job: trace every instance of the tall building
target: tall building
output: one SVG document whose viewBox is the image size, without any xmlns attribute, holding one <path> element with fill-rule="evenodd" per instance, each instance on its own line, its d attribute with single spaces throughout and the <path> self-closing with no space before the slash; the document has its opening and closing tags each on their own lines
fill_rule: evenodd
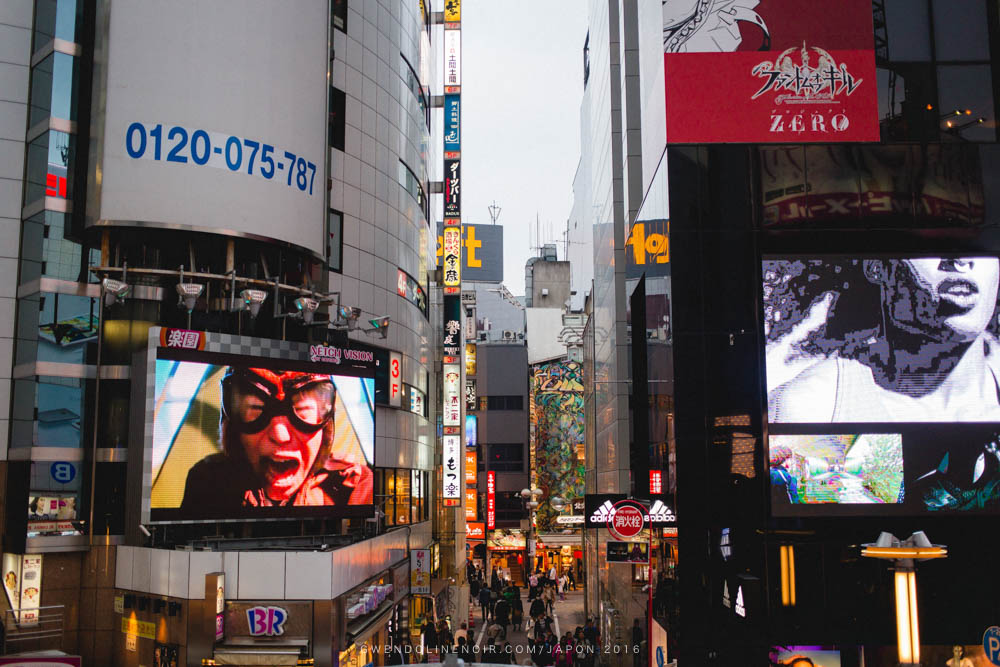
<svg viewBox="0 0 1000 667">
<path fill-rule="evenodd" d="M 184 664 L 256 650 L 259 643 L 319 665 L 382 663 L 370 648 L 399 640 L 448 604 L 447 586 L 436 580 L 441 558 L 431 530 L 436 485 L 432 333 L 429 293 L 435 238 L 428 194 L 442 154 L 431 110 L 440 27 L 433 27 L 429 3 L 394 0 L 310 0 L 289 8 L 274 2 L 169 3 L 13 0 L 0 7 L 0 229 L 4 231 L 2 372 L 3 603 L 6 652 L 56 647 L 93 665 Z"/>
<path fill-rule="evenodd" d="M 608 529 L 603 523 L 587 529 L 588 612 L 600 618 L 606 639 L 619 642 L 651 605 L 649 645 L 686 664 L 768 664 L 801 653 L 818 663 L 881 665 L 951 660 L 954 644 L 973 655 L 993 612 L 992 593 L 979 584 L 995 539 L 978 529 L 1000 510 L 992 443 L 998 423 L 993 375 L 998 263 L 996 106 L 1000 24 L 994 2 L 845 2 L 833 16 L 819 3 L 735 2 L 735 22 L 719 2 L 694 16 L 653 0 L 591 1 L 585 110 L 589 121 L 589 182 L 576 196 L 591 206 L 594 253 L 593 313 L 586 332 L 588 493 L 666 501 L 676 510 L 676 528 L 653 525 L 652 567 L 607 562 Z M 929 545 L 915 530 L 947 549 L 947 558 L 927 564 L 869 558 L 860 545 Z M 961 607 L 937 603 L 957 591 L 968 592 Z M 920 635 L 909 629 L 916 609 Z"/>
</svg>

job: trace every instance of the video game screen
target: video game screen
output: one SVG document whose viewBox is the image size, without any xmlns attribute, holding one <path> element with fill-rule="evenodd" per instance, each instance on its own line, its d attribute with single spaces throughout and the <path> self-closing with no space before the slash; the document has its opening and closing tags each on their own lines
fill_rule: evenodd
<svg viewBox="0 0 1000 667">
<path fill-rule="evenodd" d="M 201 351 L 158 350 L 155 368 L 150 506 L 152 521 L 234 519 L 309 516 L 344 516 L 361 513 L 373 506 L 374 424 L 374 374 L 368 370 L 317 362 L 248 357 Z"/>
<path fill-rule="evenodd" d="M 1000 261 L 996 256 L 943 257 L 826 255 L 765 257 L 762 264 L 763 325 L 772 509 L 776 515 L 919 514 L 930 512 L 996 512 L 1000 505 L 1000 327 L 997 308 Z"/>
</svg>

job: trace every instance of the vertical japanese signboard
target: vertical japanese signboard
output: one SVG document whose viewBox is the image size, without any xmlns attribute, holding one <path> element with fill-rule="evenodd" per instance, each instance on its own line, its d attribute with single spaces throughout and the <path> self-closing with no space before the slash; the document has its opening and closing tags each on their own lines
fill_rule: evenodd
<svg viewBox="0 0 1000 667">
<path fill-rule="evenodd" d="M 461 383 L 461 367 L 457 364 L 445 364 L 443 368 L 444 382 L 443 427 L 461 427 L 461 402 L 462 398 Z"/>
<path fill-rule="evenodd" d="M 466 517 L 466 521 L 476 521 L 478 517 L 478 493 L 476 488 L 468 487 L 466 490 L 466 501 L 465 499 Z"/>
<path fill-rule="evenodd" d="M 456 304 L 460 307 L 459 298 L 461 282 L 461 248 L 462 240 L 460 227 L 445 227 L 443 231 L 443 277 L 445 289 L 445 295 L 454 295 Z"/>
<path fill-rule="evenodd" d="M 444 216 L 446 219 L 451 218 L 457 218 L 461 217 L 461 163 L 460 159 L 446 159 L 444 165 Z M 447 247 L 445 251 L 447 259 Z M 459 243 L 461 243 L 461 238 L 459 238 Z M 447 234 L 447 227 L 445 231 Z"/>
<path fill-rule="evenodd" d="M 496 508 L 495 497 L 496 483 L 495 476 L 495 472 L 491 470 L 487 472 L 487 528 L 491 530 L 495 528 L 495 512 Z"/>
<path fill-rule="evenodd" d="M 461 134 L 460 130 L 461 108 L 460 95 L 456 94 L 447 94 L 444 99 L 444 149 L 446 158 L 457 156 L 453 154 L 461 151 Z"/>
<path fill-rule="evenodd" d="M 444 32 L 445 86 L 445 93 L 457 92 L 457 88 L 461 86 L 461 32 L 457 29 L 446 29 Z"/>
<path fill-rule="evenodd" d="M 444 7 L 444 19 L 446 23 L 459 22 L 461 19 L 461 4 L 460 0 L 445 0 Z"/>
<path fill-rule="evenodd" d="M 462 478 L 463 458 L 463 452 L 460 435 L 444 435 L 443 440 L 443 499 L 452 500 L 457 504 L 463 499 L 464 482 Z"/>
<path fill-rule="evenodd" d="M 459 302 L 457 297 L 453 298 L 445 295 L 443 307 L 444 312 L 443 348 L 443 356 L 454 358 L 446 363 L 456 363 L 462 352 L 461 325 L 461 311 Z"/>
<path fill-rule="evenodd" d="M 22 556 L 21 571 L 22 583 L 20 593 L 20 627 L 39 625 L 39 612 L 41 593 L 43 555 L 37 554 L 31 554 Z"/>
<path fill-rule="evenodd" d="M 411 551 L 410 572 L 411 576 L 410 585 L 410 593 L 420 595 L 429 595 L 431 590 L 430 586 L 431 582 L 430 571 L 430 552 L 426 549 L 415 549 Z"/>
<path fill-rule="evenodd" d="M 831 12 L 831 3 L 819 0 L 759 0 L 731 10 L 724 2 L 696 13 L 683 10 L 685 3 L 663 3 L 663 18 L 667 143 L 710 143 L 747 142 L 751 143 L 858 142 L 879 140 L 878 110 L 872 5 L 871 0 L 841 0 Z"/>
</svg>

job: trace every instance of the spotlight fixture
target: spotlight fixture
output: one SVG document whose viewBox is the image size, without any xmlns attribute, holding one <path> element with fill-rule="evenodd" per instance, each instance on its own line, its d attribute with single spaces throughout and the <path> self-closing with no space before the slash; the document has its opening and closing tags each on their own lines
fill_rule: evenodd
<svg viewBox="0 0 1000 667">
<path fill-rule="evenodd" d="M 131 609 L 135 607 L 136 603 L 136 595 L 134 594 L 128 593 L 124 595 L 123 603 L 124 609 Z"/>
<path fill-rule="evenodd" d="M 335 324 L 338 327 L 343 327 L 349 330 L 355 330 L 361 314 L 361 308 L 340 305 L 337 309 L 337 318 Z"/>
<path fill-rule="evenodd" d="M 311 324 L 313 320 L 314 314 L 320 304 L 318 300 L 308 297 L 300 297 L 294 300 L 297 311 L 297 315 L 302 319 L 305 324 Z"/>
<path fill-rule="evenodd" d="M 159 598 L 153 600 L 153 613 L 162 613 L 167 604 L 166 600 Z"/>
<path fill-rule="evenodd" d="M 178 602 L 170 601 L 168 604 L 168 615 L 172 617 L 177 616 L 180 611 L 182 605 Z"/>
<path fill-rule="evenodd" d="M 205 286 L 202 284 L 181 282 L 176 285 L 176 290 L 178 294 L 179 298 L 178 304 L 183 306 L 189 314 L 193 311 L 198 299 L 204 291 Z"/>
<path fill-rule="evenodd" d="M 250 315 L 253 319 L 258 315 L 261 306 L 269 294 L 264 290 L 248 288 L 241 291 L 240 295 L 245 309 L 250 311 Z"/>
<path fill-rule="evenodd" d="M 139 611 L 144 611 L 148 609 L 151 601 L 149 597 L 145 596 L 138 597 L 138 603 L 137 607 Z"/>
<path fill-rule="evenodd" d="M 381 317 L 373 318 L 369 320 L 372 327 L 371 329 L 365 329 L 366 333 L 378 332 L 383 339 L 387 338 L 388 330 L 391 321 L 389 316 L 383 316 Z"/>
<path fill-rule="evenodd" d="M 126 297 L 130 291 L 130 285 L 122 281 L 109 278 L 102 279 L 102 287 L 104 294 L 104 304 L 109 307 L 120 301 L 124 302 Z"/>
</svg>

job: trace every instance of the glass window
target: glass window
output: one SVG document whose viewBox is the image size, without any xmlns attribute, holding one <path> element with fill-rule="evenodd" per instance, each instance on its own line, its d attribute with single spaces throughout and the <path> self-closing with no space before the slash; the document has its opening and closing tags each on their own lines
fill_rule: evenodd
<svg viewBox="0 0 1000 667">
<path fill-rule="evenodd" d="M 337 29 L 346 32 L 347 30 L 348 0 L 332 0 L 331 9 L 332 26 Z"/>
<path fill-rule="evenodd" d="M 48 131 L 33 140 L 28 146 L 26 160 L 25 205 L 47 196 L 54 196 L 72 198 L 72 188 L 71 166 L 75 149 L 75 137 L 66 133 L 57 131 Z"/>
<path fill-rule="evenodd" d="M 410 518 L 410 495 L 411 483 L 409 471 L 405 470 L 397 470 L 395 477 L 396 519 L 396 524 L 405 524 L 409 522 Z"/>
<path fill-rule="evenodd" d="M 937 61 L 964 60 L 989 60 L 988 23 L 985 0 L 933 0 L 933 9 L 936 56 Z"/>
<path fill-rule="evenodd" d="M 43 46 L 54 38 L 65 40 L 71 42 L 77 42 L 77 30 L 82 18 L 83 3 L 76 0 L 35 0 L 35 22 L 33 40 L 33 52 L 37 51 Z"/>
<path fill-rule="evenodd" d="M 36 65 L 31 71 L 31 101 L 29 123 L 30 127 L 50 116 L 70 120 L 76 120 L 76 98 L 74 86 L 78 64 L 75 57 L 62 53 L 54 52 Z"/>
<path fill-rule="evenodd" d="M 395 471 L 391 469 L 382 470 L 383 474 L 383 488 L 384 502 L 383 511 L 385 515 L 385 525 L 391 526 L 396 524 L 395 499 Z"/>
<path fill-rule="evenodd" d="M 885 7 L 888 38 L 888 53 L 890 61 L 931 61 L 928 14 L 926 0 L 886 0 Z"/>
<path fill-rule="evenodd" d="M 33 297 L 19 300 L 17 363 L 29 363 L 36 360 L 62 363 L 85 364 L 87 355 L 87 342 L 96 342 L 99 313 L 97 299 L 73 295 L 53 293 L 45 293 Z"/>
<path fill-rule="evenodd" d="M 346 96 L 344 92 L 336 88 L 331 86 L 330 90 L 329 109 L 329 133 L 328 140 L 330 146 L 342 151 L 345 150 L 345 128 Z"/>
<path fill-rule="evenodd" d="M 20 284 L 25 284 L 44 276 L 71 281 L 79 281 L 83 272 L 83 250 L 80 244 L 65 238 L 65 226 L 68 221 L 67 214 L 54 211 L 43 211 L 24 221 L 22 227 L 21 250 L 21 267 Z"/>
<path fill-rule="evenodd" d="M 938 78 L 939 108 L 942 114 L 955 110 L 960 111 L 961 115 L 942 119 L 941 130 L 966 141 L 987 141 L 991 142 L 996 140 L 992 79 L 989 64 L 979 65 L 951 65 L 938 67 Z"/>
<path fill-rule="evenodd" d="M 429 107 L 423 86 L 421 84 L 419 78 L 409 61 L 401 54 L 402 65 L 402 75 L 405 85 L 416 98 L 422 115 L 428 130 L 430 129 L 430 118 Z"/>
<path fill-rule="evenodd" d="M 326 252 L 329 269 L 338 272 L 342 271 L 342 247 L 343 213 L 330 209 L 328 216 L 327 241 Z"/>
<path fill-rule="evenodd" d="M 80 447 L 85 416 L 84 389 L 85 381 L 77 378 L 40 377 L 14 381 L 14 395 L 12 417 L 11 446 Z"/>
</svg>

